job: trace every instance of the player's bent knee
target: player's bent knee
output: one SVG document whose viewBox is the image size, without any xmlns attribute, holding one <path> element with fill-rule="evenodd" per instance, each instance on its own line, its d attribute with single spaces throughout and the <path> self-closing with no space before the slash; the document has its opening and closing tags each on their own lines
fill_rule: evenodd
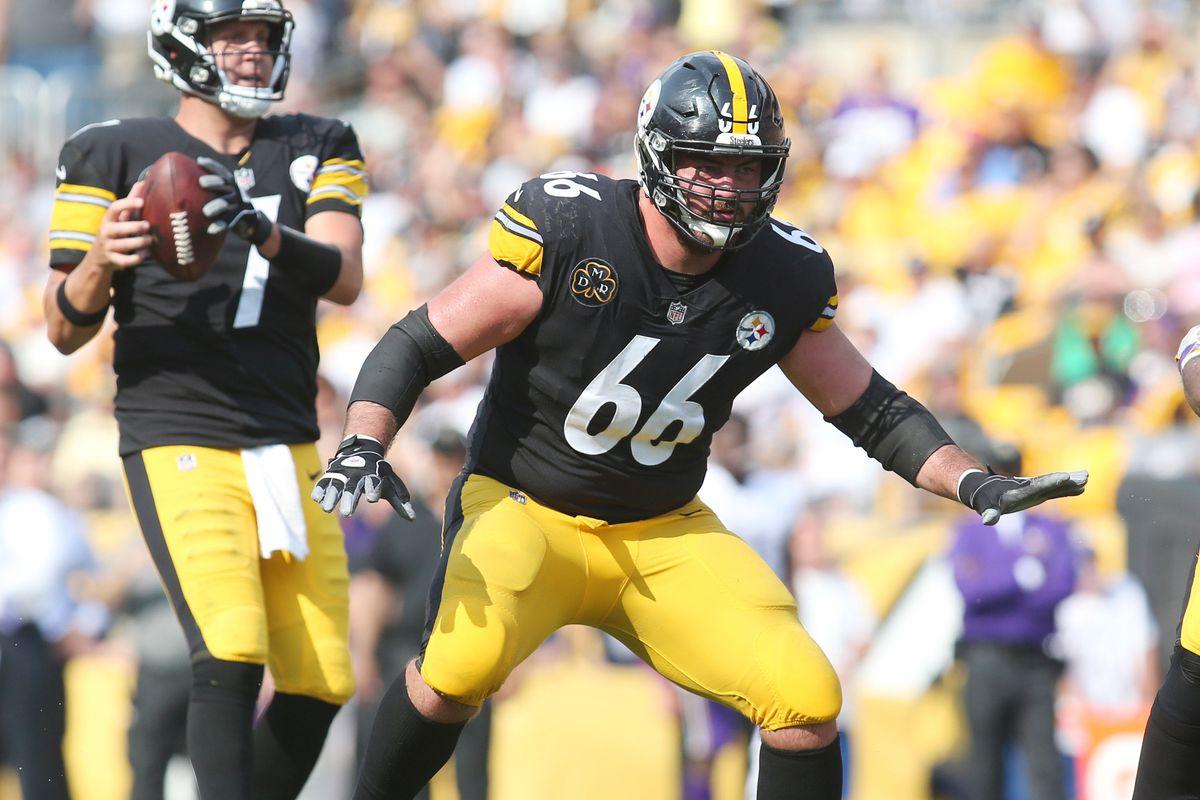
<svg viewBox="0 0 1200 800">
<path fill-rule="evenodd" d="M 406 666 L 405 682 L 409 698 L 413 706 L 421 716 L 430 721 L 445 724 L 460 722 L 470 719 L 479 711 L 479 707 L 464 704 L 444 696 L 430 686 L 421 675 L 421 671 L 415 659 Z"/>
<path fill-rule="evenodd" d="M 476 606 L 469 608 L 463 606 L 438 620 L 437 627 L 422 659 L 421 676 L 430 687 L 443 696 L 468 706 L 480 706 L 489 695 L 498 690 L 512 669 L 514 645 L 507 615 L 494 606 Z"/>
<path fill-rule="evenodd" d="M 769 678 L 772 695 L 768 704 L 756 710 L 755 722 L 766 732 L 787 728 L 819 726 L 823 723 L 833 723 L 841 709 L 842 699 L 840 682 L 835 671 L 821 650 L 798 623 L 777 626 L 764 640 L 758 656 L 760 672 Z"/>
<path fill-rule="evenodd" d="M 197 618 L 205 647 L 213 657 L 220 660 L 253 663 L 261 665 L 266 663 L 268 654 L 268 638 L 265 612 L 261 606 L 248 605 L 222 609 Z"/>
</svg>

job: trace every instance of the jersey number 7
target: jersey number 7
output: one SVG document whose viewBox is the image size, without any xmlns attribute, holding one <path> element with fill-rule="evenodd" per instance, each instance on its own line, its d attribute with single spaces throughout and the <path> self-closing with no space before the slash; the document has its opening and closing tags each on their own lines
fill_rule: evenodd
<svg viewBox="0 0 1200 800">
<path fill-rule="evenodd" d="M 574 449 L 587 455 L 599 455 L 607 452 L 635 430 L 642 408 L 642 398 L 637 390 L 622 382 L 662 340 L 638 334 L 589 384 L 567 414 L 564 424 L 564 437 Z M 664 397 L 659 406 L 635 434 L 631 442 L 632 455 L 640 464 L 654 466 L 667 460 L 677 445 L 690 443 L 702 432 L 705 422 L 703 406 L 689 398 L 717 373 L 730 356 L 707 354 L 700 359 Z M 593 432 L 589 429 L 603 408 L 609 405 L 616 407 L 611 420 L 601 431 Z M 679 423 L 679 430 L 670 440 L 664 440 L 663 436 L 674 423 Z"/>
</svg>

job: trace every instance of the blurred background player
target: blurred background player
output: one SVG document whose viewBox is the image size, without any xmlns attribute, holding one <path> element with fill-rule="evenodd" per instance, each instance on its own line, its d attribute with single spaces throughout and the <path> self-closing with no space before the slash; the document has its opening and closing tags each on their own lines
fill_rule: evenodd
<svg viewBox="0 0 1200 800">
<path fill-rule="evenodd" d="M 0 714 L 0 761 L 16 770 L 25 800 L 68 800 L 70 796 L 62 749 L 67 715 L 63 668 L 70 659 L 89 649 L 107 625 L 107 612 L 103 605 L 82 601 L 74 590 L 75 579 L 96 565 L 83 531 L 82 518 L 49 491 L 49 457 L 55 441 L 55 426 L 49 419 L 34 417 L 0 436 Z"/>
<path fill-rule="evenodd" d="M 1072 592 L 1075 585 L 1075 559 L 1067 524 L 1044 513 L 1027 511 L 1005 516 L 991 528 L 970 517 L 957 526 L 950 558 L 964 605 L 960 652 L 968 670 L 964 699 L 970 738 L 967 779 L 971 800 L 1002 800 L 1006 795 L 1006 757 L 1012 743 L 1018 743 L 1027 769 L 1030 800 L 1065 800 L 1063 761 L 1055 742 L 1055 700 L 1063 663 L 1049 651 L 1058 607 Z M 1020 474 L 1022 461 L 1014 447 L 997 448 L 992 464 L 1000 474 Z"/>
<path fill-rule="evenodd" d="M 309 115 L 263 116 L 283 96 L 290 71 L 293 18 L 276 0 L 177 0 L 152 6 L 148 44 L 156 75 L 181 92 L 175 117 L 112 120 L 87 126 L 62 145 L 50 234 L 50 267 L 43 299 L 50 341 L 63 353 L 72 353 L 98 334 L 111 304 L 115 310 L 116 412 L 125 477 L 142 532 L 190 646 L 193 682 L 188 712 L 188 747 L 202 799 L 294 798 L 308 778 L 334 714 L 354 691 L 347 641 L 347 566 L 340 528 L 300 501 L 321 467 L 316 450 L 316 306 L 321 297 L 346 305 L 356 298 L 362 283 L 360 207 L 368 185 L 355 135 L 344 122 Z M 194 283 L 179 282 L 147 256 L 148 224 L 140 220 L 139 174 L 169 150 L 195 157 L 209 173 L 200 182 L 213 196 L 204 209 L 211 233 L 230 233 L 212 270 Z M 269 664 L 277 691 L 257 729 L 250 727 L 265 664 Z"/>
<path fill-rule="evenodd" d="M 1179 632 L 1170 666 L 1154 701 L 1146 726 L 1133 797 L 1137 800 L 1189 800 L 1200 796 L 1200 658 L 1200 584 L 1195 579 L 1195 565 L 1193 561 L 1191 586 L 1179 627 Z M 1200 414 L 1200 326 L 1192 327 L 1180 343 L 1177 359 L 1186 399 L 1193 412 Z"/>
</svg>

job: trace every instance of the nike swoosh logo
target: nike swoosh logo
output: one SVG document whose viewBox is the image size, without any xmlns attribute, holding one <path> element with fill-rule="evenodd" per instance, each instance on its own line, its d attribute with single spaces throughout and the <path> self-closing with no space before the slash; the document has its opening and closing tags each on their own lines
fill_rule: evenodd
<svg viewBox="0 0 1200 800">
<path fill-rule="evenodd" d="M 66 169 L 64 165 L 59 165 L 57 168 L 55 173 L 58 180 L 63 182 L 66 178 Z"/>
</svg>

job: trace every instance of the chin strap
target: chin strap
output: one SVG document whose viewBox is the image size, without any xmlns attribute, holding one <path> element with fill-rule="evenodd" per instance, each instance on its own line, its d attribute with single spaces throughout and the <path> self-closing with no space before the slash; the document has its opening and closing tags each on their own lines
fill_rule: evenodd
<svg viewBox="0 0 1200 800">
<path fill-rule="evenodd" d="M 261 117 L 269 111 L 272 104 L 277 101 L 255 98 L 249 98 L 237 96 L 225 91 L 220 91 L 217 97 L 217 105 L 229 113 L 245 119 L 256 119 Z"/>
</svg>

